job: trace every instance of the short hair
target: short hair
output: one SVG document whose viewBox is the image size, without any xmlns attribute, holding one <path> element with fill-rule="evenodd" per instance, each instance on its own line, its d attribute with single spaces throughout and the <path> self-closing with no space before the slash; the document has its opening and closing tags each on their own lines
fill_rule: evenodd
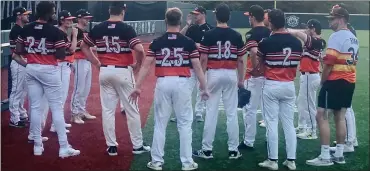
<svg viewBox="0 0 370 171">
<path fill-rule="evenodd" d="M 268 13 L 268 17 L 270 22 L 276 30 L 277 29 L 284 28 L 285 26 L 285 15 L 283 11 L 279 9 L 273 9 Z"/>
<path fill-rule="evenodd" d="M 175 7 L 176 8 L 168 8 L 165 14 L 165 18 L 166 22 L 169 26 L 176 26 L 181 25 L 182 17 L 182 12 L 179 8 Z"/>
<path fill-rule="evenodd" d="M 214 12 L 215 12 L 217 21 L 221 22 L 222 23 L 227 23 L 229 21 L 230 17 L 230 9 L 228 5 L 224 3 L 222 3 L 218 5 L 217 6 Z"/>
<path fill-rule="evenodd" d="M 41 19 L 48 20 L 54 13 L 53 8 L 55 8 L 55 4 L 51 1 L 42 1 L 38 3 L 36 9 L 36 16 L 39 18 L 43 18 Z"/>
<path fill-rule="evenodd" d="M 112 3 L 109 8 L 110 12 L 110 15 L 120 15 L 126 8 L 126 4 L 125 4 L 122 2 L 116 1 Z"/>
</svg>

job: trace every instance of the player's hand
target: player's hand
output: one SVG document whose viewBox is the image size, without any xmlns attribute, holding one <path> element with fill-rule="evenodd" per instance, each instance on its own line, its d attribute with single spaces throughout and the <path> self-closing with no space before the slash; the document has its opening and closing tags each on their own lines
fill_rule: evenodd
<svg viewBox="0 0 370 171">
<path fill-rule="evenodd" d="M 130 103 L 135 102 L 136 102 L 141 93 L 141 90 L 137 88 L 135 88 L 131 94 L 129 96 L 129 101 Z"/>
<path fill-rule="evenodd" d="M 139 72 L 140 68 L 141 67 L 137 65 L 139 64 L 135 63 L 131 65 L 130 64 L 131 68 L 132 66 L 133 72 L 135 75 Z"/>
<path fill-rule="evenodd" d="M 72 27 L 72 37 L 77 37 L 78 31 L 78 29 L 74 27 Z"/>
<path fill-rule="evenodd" d="M 191 25 L 192 21 L 192 16 L 193 18 L 192 14 L 188 14 L 187 17 L 187 21 L 186 19 L 187 25 Z"/>
<path fill-rule="evenodd" d="M 203 91 L 201 91 L 201 99 L 205 101 L 209 99 L 210 94 L 207 89 Z"/>
</svg>

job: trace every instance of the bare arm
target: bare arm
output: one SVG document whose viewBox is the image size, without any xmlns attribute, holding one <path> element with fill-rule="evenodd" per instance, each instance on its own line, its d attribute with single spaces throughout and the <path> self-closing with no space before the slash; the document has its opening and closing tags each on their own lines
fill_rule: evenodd
<svg viewBox="0 0 370 171">
<path fill-rule="evenodd" d="M 22 54 L 24 51 L 24 45 L 20 43 L 16 43 L 16 53 L 13 53 L 12 58 L 19 64 L 25 67 L 27 64 L 26 60 L 20 55 L 18 54 Z"/>
<path fill-rule="evenodd" d="M 255 68 L 257 67 L 258 63 L 258 58 L 257 54 L 258 52 L 258 48 L 256 47 L 252 47 L 249 52 L 250 57 L 251 59 L 252 67 Z"/>
<path fill-rule="evenodd" d="M 75 32 L 72 32 L 71 45 L 69 49 L 69 52 L 74 53 L 77 47 L 77 30 L 75 34 Z"/>
<path fill-rule="evenodd" d="M 192 21 L 191 16 L 191 15 L 190 13 L 187 17 L 187 23 L 184 27 L 180 32 L 181 34 L 185 35 L 188 29 L 189 28 Z"/>
<path fill-rule="evenodd" d="M 244 60 L 243 56 L 238 56 L 237 64 L 238 76 L 238 85 L 241 86 L 243 85 L 244 81 Z"/>
<path fill-rule="evenodd" d="M 87 59 L 88 60 L 93 64 L 97 66 L 97 67 L 101 67 L 99 66 L 101 65 L 99 60 L 98 59 L 95 53 L 92 52 L 92 49 L 94 48 L 90 48 L 85 42 L 82 42 L 80 47 L 82 52 L 83 52 Z"/>
<path fill-rule="evenodd" d="M 308 38 L 306 37 L 308 37 L 306 33 L 304 31 L 300 30 L 288 29 L 288 30 L 290 33 L 291 34 L 301 40 L 305 43 L 306 43 Z"/>
<path fill-rule="evenodd" d="M 323 69 L 321 77 L 321 85 L 326 81 L 333 67 L 333 65 L 324 64 L 323 67 Z"/>
<path fill-rule="evenodd" d="M 149 71 L 149 70 L 154 63 L 155 62 L 155 58 L 153 57 L 146 57 L 144 61 L 143 60 L 143 65 L 140 69 L 137 80 L 135 87 L 136 89 L 140 89 L 141 87 L 141 85 L 144 79 L 146 78 Z"/>
<path fill-rule="evenodd" d="M 204 73 L 206 72 L 207 68 L 208 58 L 208 54 L 201 53 L 200 60 L 201 67 Z"/>
<path fill-rule="evenodd" d="M 204 69 L 203 71 L 202 68 L 201 63 L 198 58 L 192 58 L 191 60 L 194 71 L 198 79 L 200 84 L 200 88 L 201 90 L 205 90 L 206 88 L 206 82 L 204 73 Z"/>
<path fill-rule="evenodd" d="M 140 67 L 142 64 L 143 60 L 145 57 L 145 52 L 143 47 L 142 44 L 138 44 L 134 46 L 133 49 L 135 52 L 136 63 L 136 67 L 140 68 Z"/>
</svg>

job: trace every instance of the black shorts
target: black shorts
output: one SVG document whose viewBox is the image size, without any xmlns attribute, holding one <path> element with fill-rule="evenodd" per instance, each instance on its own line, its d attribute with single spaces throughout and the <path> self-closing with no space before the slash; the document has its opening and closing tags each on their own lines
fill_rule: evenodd
<svg viewBox="0 0 370 171">
<path fill-rule="evenodd" d="M 355 84 L 356 83 L 351 83 L 343 79 L 339 79 L 341 80 L 327 80 L 322 86 L 319 93 L 318 100 L 318 107 L 323 108 L 335 110 L 339 110 L 342 108 L 347 108 L 351 107 L 353 94 L 354 94 Z"/>
</svg>

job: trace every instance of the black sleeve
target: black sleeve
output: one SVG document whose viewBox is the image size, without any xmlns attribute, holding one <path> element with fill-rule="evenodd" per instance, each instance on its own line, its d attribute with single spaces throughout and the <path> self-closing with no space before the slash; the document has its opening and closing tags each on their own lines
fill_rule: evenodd
<svg viewBox="0 0 370 171">
<path fill-rule="evenodd" d="M 57 29 L 54 39 L 54 45 L 55 49 L 64 48 L 66 47 L 65 34 L 65 33 L 60 30 L 56 28 Z"/>
<path fill-rule="evenodd" d="M 185 35 L 191 39 L 196 42 L 200 42 L 202 37 L 201 38 L 201 34 L 198 26 L 194 25 L 192 25 L 187 31 Z"/>
<path fill-rule="evenodd" d="M 205 33 L 201 40 L 199 50 L 200 53 L 203 53 L 208 54 L 210 46 L 211 46 L 210 38 L 209 34 Z"/>
<path fill-rule="evenodd" d="M 258 47 L 258 42 L 259 42 L 261 38 L 258 37 L 257 34 L 256 34 L 252 32 L 248 32 L 248 34 L 247 32 L 245 38 L 246 42 L 245 47 L 248 52 L 251 48 L 255 47 Z"/>
<path fill-rule="evenodd" d="M 237 49 L 237 56 L 244 56 L 246 53 L 246 46 L 245 48 L 244 43 L 241 35 L 239 33 L 237 37 L 236 36 L 236 41 L 237 45 L 236 43 Z"/>
<path fill-rule="evenodd" d="M 132 49 L 138 44 L 142 43 L 141 42 L 139 38 L 137 38 L 137 34 L 135 30 L 132 28 L 134 27 L 128 26 L 125 32 L 124 31 L 125 36 L 127 39 L 129 43 L 129 47 Z"/>
<path fill-rule="evenodd" d="M 262 39 L 261 42 L 258 43 L 258 56 L 263 58 L 266 54 L 267 53 L 266 49 L 268 49 L 268 44 L 266 40 L 264 39 Z"/>
<path fill-rule="evenodd" d="M 146 56 L 149 57 L 155 57 L 156 55 L 156 49 L 155 48 L 156 40 L 153 40 L 149 45 L 149 46 Z"/>
<path fill-rule="evenodd" d="M 189 43 L 187 51 L 189 52 L 189 58 L 199 58 L 200 56 L 200 55 L 195 42 L 191 40 L 189 40 Z"/>
<path fill-rule="evenodd" d="M 320 50 L 325 48 L 326 44 L 325 40 L 316 38 L 313 37 L 308 35 L 307 38 L 307 42 L 306 40 L 305 47 L 309 50 Z"/>
<path fill-rule="evenodd" d="M 16 25 L 16 26 L 13 27 L 10 32 L 9 37 L 10 48 L 13 53 L 15 50 L 17 40 L 19 35 L 22 28 Z"/>
<path fill-rule="evenodd" d="M 97 26 L 93 26 L 95 27 L 87 34 L 86 33 L 83 40 L 88 46 L 92 47 L 95 46 L 96 41 L 95 43 L 96 39 L 97 41 L 97 34 L 98 30 Z"/>
</svg>

